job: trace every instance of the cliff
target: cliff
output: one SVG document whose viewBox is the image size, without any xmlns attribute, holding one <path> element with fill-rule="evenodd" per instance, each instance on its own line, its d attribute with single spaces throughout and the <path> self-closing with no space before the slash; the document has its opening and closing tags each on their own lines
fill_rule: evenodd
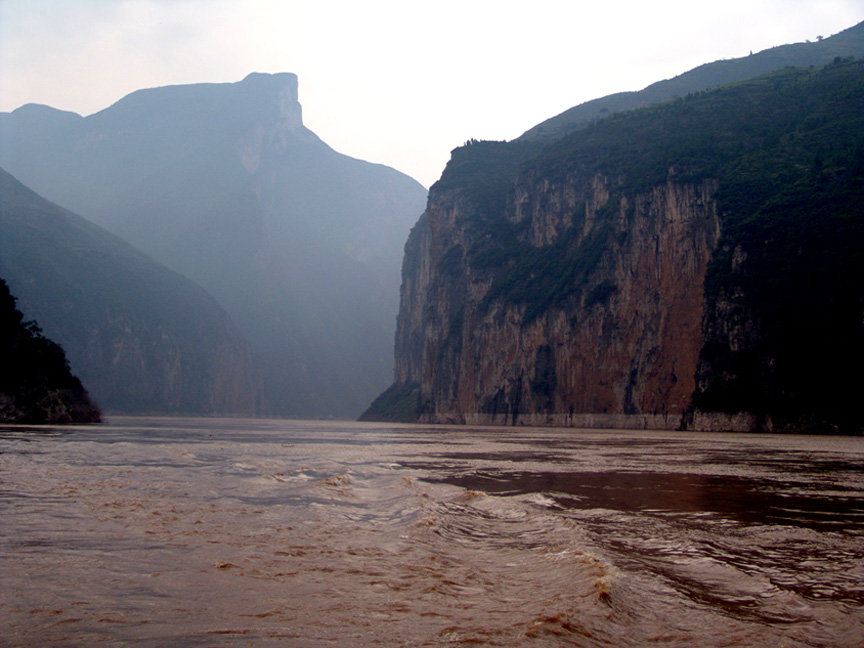
<svg viewBox="0 0 864 648">
<path fill-rule="evenodd" d="M 434 422 L 844 432 L 861 433 L 862 419 L 850 395 L 863 386 L 846 368 L 864 359 L 862 190 L 864 63 L 839 62 L 822 69 L 789 70 L 600 121 L 554 141 L 472 142 L 455 151 L 406 245 L 396 341 L 395 384 L 366 413 L 367 418 L 384 418 L 398 404 L 401 418 Z"/>
<path fill-rule="evenodd" d="M 0 422 L 36 424 L 47 423 L 97 423 L 101 421 L 101 413 L 77 377 L 72 374 L 63 349 L 42 335 L 41 330 L 35 322 L 25 322 L 22 314 L 16 307 L 16 300 L 11 294 L 5 281 L 0 279 L 0 377 Z"/>
</svg>

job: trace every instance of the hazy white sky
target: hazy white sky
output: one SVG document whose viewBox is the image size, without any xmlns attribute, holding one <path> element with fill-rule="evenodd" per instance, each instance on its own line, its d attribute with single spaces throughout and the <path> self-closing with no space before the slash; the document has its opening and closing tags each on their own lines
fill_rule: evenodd
<svg viewBox="0 0 864 648">
<path fill-rule="evenodd" d="M 396 167 L 428 186 L 438 179 L 451 150 L 468 139 L 512 139 L 539 122 L 584 101 L 620 91 L 641 89 L 650 83 L 682 73 L 702 63 L 741 56 L 776 45 L 827 37 L 864 20 L 864 0 L 725 0 L 721 3 L 690 0 L 520 0 L 440 0 L 420 3 L 409 0 L 0 0 L 0 111 L 10 111 L 29 101 L 90 115 L 137 89 L 174 84 L 239 81 L 250 72 L 292 72 L 298 74 L 305 124 L 335 149 L 351 156 Z"/>
</svg>

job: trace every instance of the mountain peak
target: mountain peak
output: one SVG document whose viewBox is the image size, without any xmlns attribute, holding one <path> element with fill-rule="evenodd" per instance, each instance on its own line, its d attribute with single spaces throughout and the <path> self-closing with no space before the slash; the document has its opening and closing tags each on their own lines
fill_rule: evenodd
<svg viewBox="0 0 864 648">
<path fill-rule="evenodd" d="M 74 121 L 81 118 L 79 114 L 69 111 L 60 110 L 43 104 L 33 103 L 26 103 L 10 113 L 18 118 L 27 119 L 35 118 L 60 120 L 67 121 Z"/>
<path fill-rule="evenodd" d="M 156 128 L 198 131 L 203 127 L 223 129 L 258 120 L 269 121 L 275 119 L 281 122 L 280 126 L 291 131 L 302 129 L 302 110 L 298 100 L 298 86 L 297 75 L 290 73 L 269 74 L 251 73 L 240 82 L 183 84 L 143 89 L 130 93 L 108 108 L 88 118 L 88 128 L 102 128 L 119 119 L 124 124 L 130 120 Z"/>
<path fill-rule="evenodd" d="M 296 74 L 287 72 L 275 73 L 268 73 L 252 72 L 245 77 L 240 83 L 245 84 L 257 84 L 261 86 L 274 86 L 283 85 L 293 88 L 296 97 L 298 83 L 298 78 Z"/>
<path fill-rule="evenodd" d="M 340 155 L 302 125 L 297 75 L 255 73 L 231 82 L 176 85 L 141 90 L 49 137 L 0 139 L 0 163 L 49 200 L 86 216 L 202 286 L 218 299 L 249 341 L 261 376 L 263 398 L 274 415 L 354 417 L 390 380 L 402 250 L 411 225 L 426 204 L 426 191 L 415 181 L 391 169 Z M 117 388 L 131 390 L 144 380 L 117 381 Z M 50 306 L 62 306 L 63 299 L 46 300 Z M 166 411 L 166 404 L 153 404 L 152 411 Z M 2 261 L 8 264 L 2 235 Z M 94 376 L 112 375 L 109 367 Z M 238 382 L 224 381 L 226 390 Z"/>
<path fill-rule="evenodd" d="M 288 122 L 287 126 L 292 131 L 302 127 L 302 109 L 299 103 L 298 82 L 297 76 L 292 73 L 267 74 L 259 73 L 250 73 L 238 84 L 245 90 L 250 90 L 252 94 L 263 93 L 276 93 L 273 97 L 266 97 L 270 101 L 274 102 L 279 111 L 279 117 Z"/>
<path fill-rule="evenodd" d="M 9 131 L 25 132 L 32 135 L 38 133 L 45 132 L 54 128 L 66 126 L 72 123 L 84 119 L 79 115 L 73 112 L 59 110 L 42 104 L 28 103 L 16 109 L 10 113 L 0 113 L 0 131 L 4 131 L 2 136 L 7 137 Z"/>
</svg>

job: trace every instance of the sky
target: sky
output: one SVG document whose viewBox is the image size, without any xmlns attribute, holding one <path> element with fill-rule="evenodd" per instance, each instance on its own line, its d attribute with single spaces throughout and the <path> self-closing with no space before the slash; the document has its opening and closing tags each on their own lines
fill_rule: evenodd
<svg viewBox="0 0 864 648">
<path fill-rule="evenodd" d="M 251 72 L 297 73 L 305 125 L 340 153 L 393 167 L 429 186 L 439 178 L 452 149 L 471 139 L 511 140 L 540 122 L 583 102 L 619 91 L 638 90 L 707 62 L 743 56 L 777 45 L 827 37 L 864 20 L 864 0 L 653 0 L 520 0 L 95 0 L 0 0 L 0 112 L 8 112 L 26 103 L 40 103 L 86 116 L 105 108 L 137 89 L 179 84 L 239 81 Z"/>
</svg>

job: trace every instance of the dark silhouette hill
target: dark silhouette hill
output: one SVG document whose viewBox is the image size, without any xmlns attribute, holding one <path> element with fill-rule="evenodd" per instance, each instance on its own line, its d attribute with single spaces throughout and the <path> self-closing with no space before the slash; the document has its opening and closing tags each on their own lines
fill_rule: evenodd
<svg viewBox="0 0 864 648">
<path fill-rule="evenodd" d="M 136 91 L 105 110 L 84 119 L 29 105 L 2 117 L 3 164 L 20 179 L 46 197 L 94 221 L 207 289 L 231 315 L 252 347 L 272 414 L 303 416 L 356 416 L 370 398 L 390 382 L 402 247 L 413 222 L 422 211 L 427 193 L 419 183 L 393 169 L 340 155 L 303 126 L 295 76 L 252 74 L 239 83 L 165 87 Z"/>
<path fill-rule="evenodd" d="M 0 422 L 39 424 L 44 423 L 96 423 L 101 421 L 101 413 L 80 382 L 72 373 L 62 348 L 44 336 L 35 321 L 25 321 L 5 281 L 0 278 Z"/>
<path fill-rule="evenodd" d="M 81 217 L 41 198 L 0 168 L 0 275 L 7 281 L 27 319 L 36 319 L 46 335 L 64 348 L 75 371 L 105 410 L 135 413 L 233 414 L 254 415 L 262 410 L 260 388 L 252 368 L 251 355 L 243 337 L 219 305 L 199 286 L 162 266 L 117 237 Z"/>
</svg>

